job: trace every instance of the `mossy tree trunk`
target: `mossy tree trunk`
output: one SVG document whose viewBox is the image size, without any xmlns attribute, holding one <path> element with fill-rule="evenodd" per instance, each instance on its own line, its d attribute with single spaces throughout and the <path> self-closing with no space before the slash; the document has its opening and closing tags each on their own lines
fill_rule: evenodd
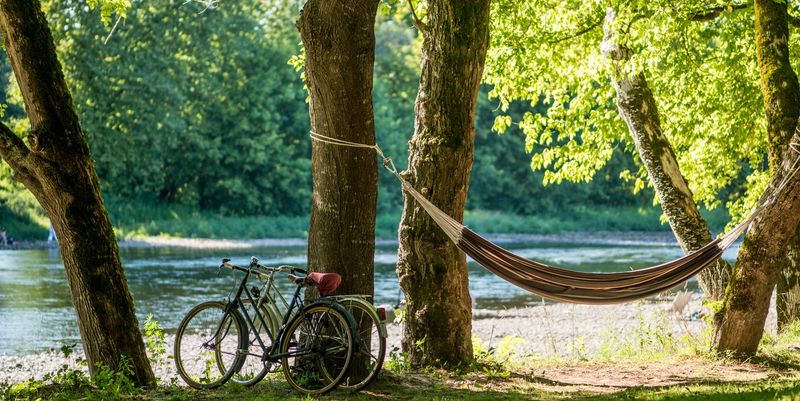
<svg viewBox="0 0 800 401">
<path fill-rule="evenodd" d="M 714 339 L 715 350 L 742 355 L 751 355 L 756 351 L 762 335 L 773 289 L 787 264 L 787 255 L 792 241 L 795 237 L 800 216 L 796 178 L 751 225 L 739 253 L 735 272 L 728 289 L 723 309 L 718 315 L 718 323 Z M 792 163 L 799 156 L 794 152 L 787 152 L 787 145 L 795 130 L 800 109 L 800 92 L 796 76 L 789 63 L 787 5 L 770 0 L 756 0 L 754 4 L 756 41 L 761 86 L 768 122 L 769 162 L 773 178 L 773 188 L 787 173 Z"/>
<path fill-rule="evenodd" d="M 473 157 L 474 114 L 489 38 L 489 0 L 430 0 L 428 4 L 426 23 L 417 22 L 423 36 L 421 75 L 416 105 L 415 132 L 409 144 L 409 168 L 402 174 L 416 188 L 447 214 L 462 221 Z M 456 366 L 472 360 L 471 327 L 471 302 L 465 257 L 410 196 L 405 196 L 402 220 L 399 229 L 399 247 L 397 271 L 407 304 L 404 333 L 402 343 L 412 365 Z"/>
<path fill-rule="evenodd" d="M 760 76 L 760 86 L 767 116 L 769 148 L 769 165 L 774 175 L 784 157 L 800 116 L 800 85 L 790 63 L 788 45 L 789 34 L 786 5 L 771 1 L 759 1 L 754 4 L 756 15 L 756 44 Z M 790 242 L 784 269 L 778 278 L 776 305 L 779 330 L 796 319 L 800 314 L 800 230 Z"/>
<path fill-rule="evenodd" d="M 0 25 L 5 41 L 5 47 L 22 94 L 32 129 L 28 135 L 29 147 L 5 125 L 0 126 L 0 155 L 13 169 L 15 178 L 24 184 L 35 196 L 50 218 L 56 231 L 90 372 L 96 375 L 98 363 L 117 370 L 123 355 L 132 364 L 135 384 L 152 385 L 155 381 L 147 356 L 118 252 L 117 245 L 99 188 L 97 176 L 56 53 L 51 33 L 38 0 L 0 0 Z"/>
<path fill-rule="evenodd" d="M 712 239 L 706 222 L 700 214 L 687 181 L 681 172 L 674 152 L 661 127 L 659 112 L 655 100 L 643 73 L 629 74 L 625 72 L 624 65 L 632 56 L 630 49 L 616 42 L 618 35 L 612 30 L 615 25 L 615 13 L 613 9 L 608 9 L 604 26 L 604 37 L 601 47 L 603 54 L 611 60 L 615 73 L 612 78 L 617 94 L 616 100 L 620 115 L 626 123 L 639 155 L 659 199 L 661 206 L 676 237 L 683 251 L 687 253 L 695 250 L 709 243 Z M 731 265 L 723 260 L 719 260 L 716 264 L 703 270 L 698 277 L 700 285 L 707 297 L 713 300 L 723 300 L 726 286 L 732 271 Z"/>
<path fill-rule="evenodd" d="M 374 29 L 378 0 L 353 1 L 347 0 L 308 0 L 304 6 L 297 24 L 304 45 L 306 82 L 310 99 L 309 108 L 312 131 L 321 135 L 369 145 L 376 143 L 372 105 L 372 85 L 375 41 Z M 308 244 L 308 267 L 314 271 L 339 273 L 343 279 L 338 293 L 373 295 L 374 267 L 374 233 L 377 197 L 377 156 L 371 149 L 339 146 L 315 141 L 312 147 L 313 194 Z"/>
<path fill-rule="evenodd" d="M 800 234 L 796 233 L 789 246 L 787 253 L 787 261 L 785 266 L 779 277 L 776 290 L 777 294 L 776 300 L 777 322 L 779 332 L 800 318 Z"/>
</svg>

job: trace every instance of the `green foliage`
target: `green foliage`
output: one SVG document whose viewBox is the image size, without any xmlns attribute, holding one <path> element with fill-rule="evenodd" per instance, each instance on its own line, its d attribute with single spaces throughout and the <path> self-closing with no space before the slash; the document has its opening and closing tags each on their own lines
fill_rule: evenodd
<svg viewBox="0 0 800 401">
<path fill-rule="evenodd" d="M 240 239 L 277 238 L 302 238 L 307 236 L 308 218 L 304 216 L 223 216 L 216 212 L 204 211 L 185 205 L 158 204 L 145 202 L 131 202 L 109 201 L 107 205 L 117 237 L 121 239 L 139 236 L 169 236 L 191 238 Z"/>
<path fill-rule="evenodd" d="M 299 37 L 292 23 L 302 2 L 256 1 L 225 3 L 209 9 L 199 2 L 160 0 L 133 5 L 106 44 L 109 30 L 92 10 L 70 0 L 49 0 L 46 5 L 75 104 L 94 157 L 95 165 L 113 222 L 122 236 L 159 235 L 223 238 L 257 238 L 261 236 L 305 236 L 311 194 L 309 125 L 304 86 L 295 69 L 303 66 Z M 663 230 L 649 190 L 632 195 L 641 183 L 636 174 L 624 174 L 638 169 L 626 146 L 612 145 L 602 167 L 579 166 L 587 183 L 566 183 L 544 187 L 541 182 L 552 182 L 555 171 L 530 171 L 531 157 L 524 149 L 531 137 L 521 120 L 548 113 L 543 104 L 508 99 L 490 100 L 489 95 L 503 86 L 484 85 L 480 90 L 476 120 L 475 155 L 467 207 L 467 223 L 482 232 L 533 233 L 582 230 Z M 378 143 L 402 170 L 407 165 L 408 141 L 414 130 L 414 104 L 417 93 L 421 37 L 413 25 L 405 2 L 387 2 L 381 8 L 376 25 L 376 53 L 373 98 Z M 4 164 L 0 169 L 0 223 L 16 238 L 45 239 L 47 222 L 32 196 L 16 185 L 3 192 L 10 173 Z M 402 205 L 402 193 L 395 177 L 380 169 L 377 237 L 395 238 Z M 5 60 L 0 65 L 0 90 L 7 102 L 6 119 L 21 135 L 28 129 L 18 88 L 6 86 L 10 70 Z M 492 133 L 492 125 L 504 128 L 502 136 Z M 417 10 L 424 15 L 423 1 Z"/>
<path fill-rule="evenodd" d="M 168 356 L 167 353 L 167 343 L 163 329 L 159 323 L 154 319 L 152 314 L 148 314 L 144 324 L 144 337 L 148 355 L 148 356 L 152 365 L 158 365 L 163 364 Z"/>
<path fill-rule="evenodd" d="M 602 333 L 597 355 L 594 359 L 602 361 L 638 361 L 649 362 L 687 356 L 709 356 L 707 352 L 712 332 L 708 329 L 697 335 L 686 334 L 682 335 L 674 335 L 667 319 L 671 318 L 664 313 L 646 316 L 640 311 L 637 315 L 637 325 L 632 334 L 622 337 L 611 327 Z M 706 326 L 710 329 L 713 326 Z"/>
<path fill-rule="evenodd" d="M 65 364 L 54 373 L 48 373 L 40 380 L 33 379 L 14 384 L 6 384 L 0 383 L 0 399 L 26 401 L 51 400 L 77 400 L 98 401 L 129 398 L 141 392 L 136 388 L 131 378 L 133 374 L 133 367 L 131 363 L 126 357 L 122 356 L 120 362 L 119 369 L 115 370 L 98 363 L 95 377 L 91 378 L 86 375 L 83 370 L 71 369 Z"/>
<path fill-rule="evenodd" d="M 609 6 L 616 11 L 618 42 L 632 49 L 633 57 L 624 67 L 628 74 L 644 74 L 657 100 L 665 133 L 675 149 L 682 169 L 697 200 L 712 208 L 729 199 L 739 199 L 729 207 L 735 221 L 751 208 L 763 188 L 763 179 L 743 179 L 742 174 L 758 175 L 765 171 L 766 130 L 753 43 L 752 8 L 721 13 L 718 18 L 694 22 L 691 17 L 726 3 L 657 1 L 612 2 L 604 0 L 519 2 L 510 0 L 493 1 L 492 43 L 487 62 L 486 81 L 494 85 L 491 96 L 498 98 L 505 114 L 495 121 L 494 128 L 501 133 L 516 125 L 526 134 L 526 149 L 533 153 L 531 167 L 545 172 L 544 182 L 587 182 L 611 160 L 615 149 L 634 151 L 627 129 L 617 113 L 610 64 L 600 51 L 604 16 Z M 639 189 L 646 180 L 643 168 L 629 166 L 621 174 Z M 520 116 L 510 112 L 514 100 L 521 100 L 543 109 L 542 113 L 526 112 Z"/>
<path fill-rule="evenodd" d="M 6 164 L 0 164 L 0 230 L 6 230 L 9 236 L 15 239 L 36 239 L 43 240 L 47 238 L 47 219 L 35 198 L 18 183 L 11 178 L 10 169 Z"/>
<path fill-rule="evenodd" d="M 786 327 L 776 336 L 768 332 L 765 332 L 759 345 L 760 355 L 754 359 L 754 362 L 773 367 L 796 369 L 800 364 L 800 332 L 800 321 L 795 321 Z"/>
<path fill-rule="evenodd" d="M 257 1 L 233 2 L 210 10 L 194 2 L 160 0 L 141 4 L 131 9 L 124 25 L 117 28 L 112 40 L 105 44 L 101 40 L 106 31 L 91 13 L 69 1 L 54 1 L 52 15 L 62 57 L 79 114 L 90 143 L 104 192 L 121 198 L 180 204 L 228 215 L 265 214 L 302 214 L 308 209 L 310 189 L 307 133 L 308 119 L 301 82 L 286 61 L 297 51 L 297 39 L 286 26 L 293 11 L 288 4 L 278 3 L 268 5 Z M 82 29 L 65 29 L 77 25 Z"/>
<path fill-rule="evenodd" d="M 99 8 L 100 12 L 100 18 L 104 25 L 108 26 L 111 21 L 112 14 L 117 14 L 119 18 L 125 18 L 128 9 L 131 5 L 130 0 L 86 0 L 91 9 L 95 9 Z"/>
<path fill-rule="evenodd" d="M 120 398 L 121 395 L 134 392 L 136 388 L 131 378 L 134 373 L 132 363 L 123 355 L 120 360 L 119 367 L 115 370 L 101 364 L 96 365 L 98 369 L 91 381 L 93 389 L 87 389 L 85 393 L 89 399 L 99 399 Z"/>
<path fill-rule="evenodd" d="M 399 347 L 393 346 L 389 351 L 389 358 L 385 361 L 383 366 L 385 370 L 396 373 L 408 372 L 411 368 L 410 362 L 409 362 L 405 353 L 401 351 Z"/>
<path fill-rule="evenodd" d="M 476 372 L 480 372 L 490 378 L 508 378 L 511 374 L 511 370 L 522 366 L 521 362 L 527 357 L 518 353 L 517 345 L 525 344 L 526 340 L 518 337 L 510 336 L 506 336 L 498 343 L 496 347 L 492 347 L 489 342 L 485 342 L 474 336 L 472 340 L 474 360 L 470 367 L 470 371 Z"/>
<path fill-rule="evenodd" d="M 67 358 L 74 353 L 76 346 L 77 348 L 77 343 L 73 343 L 71 344 L 66 344 L 61 347 L 60 350 L 62 354 L 65 358 Z"/>
</svg>

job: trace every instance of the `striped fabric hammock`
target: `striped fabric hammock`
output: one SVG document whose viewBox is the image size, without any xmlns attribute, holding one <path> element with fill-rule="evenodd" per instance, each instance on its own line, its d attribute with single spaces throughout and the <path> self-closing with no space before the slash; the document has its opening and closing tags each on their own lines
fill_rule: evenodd
<svg viewBox="0 0 800 401">
<path fill-rule="evenodd" d="M 384 162 L 384 166 L 399 179 L 405 192 L 414 198 L 417 202 L 453 242 L 456 246 L 486 269 L 518 287 L 553 300 L 583 304 L 609 304 L 627 302 L 658 294 L 677 286 L 716 262 L 746 229 L 749 224 L 786 184 L 797 171 L 797 164 L 769 197 L 752 211 L 748 217 L 727 233 L 696 250 L 678 259 L 654 266 L 624 272 L 606 273 L 594 273 L 578 272 L 552 266 L 521 257 L 491 242 L 449 216 L 433 204 L 398 173 L 391 159 L 385 156 L 377 145 L 360 144 L 320 135 L 312 132 L 311 136 L 315 141 L 342 146 L 374 149 Z"/>
</svg>

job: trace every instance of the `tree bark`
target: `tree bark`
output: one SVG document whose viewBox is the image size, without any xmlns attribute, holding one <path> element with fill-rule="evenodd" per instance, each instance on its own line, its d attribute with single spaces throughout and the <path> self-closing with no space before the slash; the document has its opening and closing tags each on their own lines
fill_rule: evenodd
<svg viewBox="0 0 800 401">
<path fill-rule="evenodd" d="M 749 355 L 755 352 L 761 338 L 773 288 L 781 277 L 786 278 L 779 287 L 777 309 L 783 327 L 797 305 L 797 299 L 785 294 L 797 292 L 797 245 L 798 241 L 796 211 L 786 210 L 786 215 L 774 215 L 765 210 L 763 220 L 750 225 L 750 230 L 740 251 L 734 278 L 731 282 L 715 335 L 714 346 L 718 351 L 726 351 L 742 355 Z M 770 168 L 774 183 L 786 174 L 787 160 L 797 158 L 795 153 L 786 151 L 797 126 L 797 120 L 800 115 L 800 86 L 790 63 L 788 43 L 789 36 L 787 4 L 768 0 L 758 0 L 754 2 L 756 42 L 761 88 L 768 125 L 768 144 Z M 771 221 L 772 226 L 762 222 Z"/>
<path fill-rule="evenodd" d="M 28 137 L 29 147 L 5 126 L 0 126 L 0 155 L 12 168 L 15 175 L 35 196 L 49 216 L 57 234 L 85 352 L 91 374 L 98 373 L 98 362 L 115 370 L 124 356 L 132 365 L 134 382 L 140 385 L 153 385 L 155 381 L 145 350 L 127 283 L 119 257 L 117 245 L 99 188 L 96 172 L 56 55 L 52 36 L 38 0 L 0 0 L 0 28 L 5 39 L 5 47 L 22 94 L 32 129 Z"/>
<path fill-rule="evenodd" d="M 608 9 L 604 26 L 604 37 L 601 47 L 603 54 L 611 60 L 615 73 L 612 78 L 617 94 L 617 104 L 620 115 L 626 123 L 637 150 L 655 190 L 668 221 L 683 251 L 689 253 L 709 243 L 712 239 L 706 222 L 700 214 L 688 184 L 681 172 L 674 152 L 661 127 L 659 113 L 655 100 L 643 73 L 631 75 L 624 71 L 623 64 L 631 59 L 631 50 L 617 42 L 617 36 L 613 29 L 615 25 L 615 13 L 613 9 Z M 721 258 L 716 264 L 705 269 L 698 276 L 699 283 L 707 297 L 713 300 L 722 300 L 733 267 Z"/>
<path fill-rule="evenodd" d="M 776 309 L 777 311 L 777 328 L 779 333 L 787 327 L 800 318 L 800 244 L 797 243 L 800 237 L 796 232 L 794 238 L 790 244 L 787 253 L 787 262 L 779 278 L 777 285 Z"/>
<path fill-rule="evenodd" d="M 754 354 L 761 339 L 773 289 L 785 264 L 789 243 L 795 234 L 795 229 L 800 219 L 800 181 L 796 175 L 790 182 L 758 216 L 750 226 L 738 255 L 736 269 L 729 285 L 722 311 L 715 316 L 717 322 L 713 345 L 715 350 L 740 356 L 748 356 Z M 775 188 L 780 179 L 785 176 L 798 155 L 793 153 L 788 154 L 772 182 L 771 188 Z"/>
<path fill-rule="evenodd" d="M 421 74 L 416 106 L 415 132 L 409 144 L 409 168 L 402 174 L 411 184 L 451 217 L 462 221 L 473 157 L 474 119 L 478 91 L 484 65 L 489 36 L 489 0 L 432 0 L 428 2 L 427 22 L 415 24 L 422 30 L 423 39 Z M 471 302 L 465 257 L 410 196 L 405 196 L 402 220 L 399 229 L 398 274 L 406 301 L 405 327 L 402 343 L 412 365 L 456 366 L 472 360 L 471 327 Z"/>
<path fill-rule="evenodd" d="M 783 159 L 789 142 L 797 127 L 797 123 L 800 116 L 800 85 L 790 63 L 788 46 L 789 32 L 786 5 L 771 1 L 759 1 L 754 4 L 756 20 L 756 44 L 760 76 L 760 85 L 767 118 L 769 137 L 769 165 L 773 173 Z M 778 277 L 776 304 L 779 331 L 792 322 L 800 315 L 800 229 L 790 243 L 783 271 Z"/>
<path fill-rule="evenodd" d="M 378 0 L 360 1 L 338 0 L 308 0 L 305 5 L 297 22 L 306 54 L 305 66 L 306 82 L 310 98 L 309 109 L 312 131 L 321 135 L 369 145 L 376 144 L 372 104 L 372 87 L 375 40 L 374 29 Z M 315 141 L 312 146 L 313 197 L 309 229 L 308 252 L 309 270 L 339 273 L 344 278 L 338 292 L 373 295 L 374 267 L 374 232 L 377 196 L 377 157 L 371 149 L 339 146 Z"/>
</svg>

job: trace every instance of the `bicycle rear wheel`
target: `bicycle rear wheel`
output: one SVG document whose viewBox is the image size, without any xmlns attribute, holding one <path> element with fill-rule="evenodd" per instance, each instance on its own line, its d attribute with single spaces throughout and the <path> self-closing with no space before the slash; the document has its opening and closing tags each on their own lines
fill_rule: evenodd
<svg viewBox="0 0 800 401">
<path fill-rule="evenodd" d="M 281 353 L 286 355 L 282 359 L 282 366 L 286 379 L 294 389 L 305 394 L 318 395 L 333 390 L 345 376 L 353 356 L 354 336 L 350 320 L 332 304 L 317 304 L 308 306 L 291 320 L 281 343 Z"/>
<path fill-rule="evenodd" d="M 358 332 L 357 341 L 352 362 L 347 375 L 338 386 L 356 391 L 365 387 L 378 375 L 385 357 L 386 343 L 385 331 L 381 330 L 381 322 L 376 310 L 368 301 L 344 297 L 337 300 L 353 317 Z"/>
<path fill-rule="evenodd" d="M 194 307 L 180 323 L 176 336 L 174 350 L 175 360 L 178 372 L 185 382 L 190 386 L 198 389 L 219 387 L 223 384 L 238 370 L 243 360 L 242 351 L 247 349 L 246 327 L 240 315 L 235 311 L 226 311 L 226 304 L 219 302 L 205 302 Z"/>
</svg>

